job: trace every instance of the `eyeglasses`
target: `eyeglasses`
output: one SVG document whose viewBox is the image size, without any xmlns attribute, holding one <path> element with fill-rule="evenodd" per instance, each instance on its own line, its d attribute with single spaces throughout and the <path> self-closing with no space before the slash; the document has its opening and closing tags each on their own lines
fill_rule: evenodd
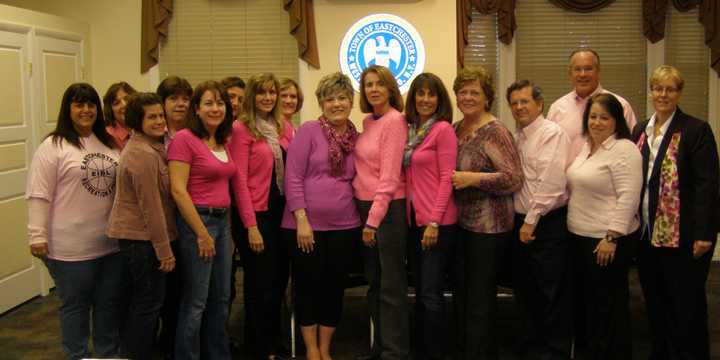
<svg viewBox="0 0 720 360">
<path fill-rule="evenodd" d="M 673 95 L 680 91 L 679 90 L 679 89 L 675 87 L 671 87 L 653 86 L 652 88 L 651 86 L 651 91 L 655 94 L 662 94 L 664 93 L 668 95 Z"/>
</svg>

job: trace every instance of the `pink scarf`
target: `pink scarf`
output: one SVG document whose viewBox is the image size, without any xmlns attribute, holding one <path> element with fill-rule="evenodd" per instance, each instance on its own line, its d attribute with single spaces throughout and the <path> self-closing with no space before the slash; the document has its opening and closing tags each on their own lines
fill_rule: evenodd
<svg viewBox="0 0 720 360">
<path fill-rule="evenodd" d="M 328 141 L 328 145 L 329 155 L 328 155 L 331 174 L 334 177 L 338 177 L 342 175 L 344 170 L 344 162 L 345 156 L 353 151 L 358 134 L 357 130 L 352 122 L 348 120 L 347 123 L 347 128 L 345 132 L 341 134 L 329 123 L 327 119 L 322 116 L 319 119 L 323 132 Z"/>
</svg>

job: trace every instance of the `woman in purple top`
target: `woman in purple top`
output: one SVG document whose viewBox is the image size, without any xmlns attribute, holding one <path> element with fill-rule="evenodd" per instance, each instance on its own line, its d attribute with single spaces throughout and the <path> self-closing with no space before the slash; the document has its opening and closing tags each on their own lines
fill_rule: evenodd
<svg viewBox="0 0 720 360">
<path fill-rule="evenodd" d="M 293 242 L 297 241 L 294 253 L 293 282 L 296 298 L 296 310 L 309 360 L 330 360 L 330 342 L 341 315 L 345 280 L 353 254 L 353 245 L 359 244 L 360 219 L 354 201 L 352 183 L 355 173 L 353 150 L 358 133 L 349 118 L 353 101 L 353 90 L 349 77 L 337 72 L 321 78 L 315 93 L 323 113 L 318 120 L 308 121 L 299 129 L 288 150 L 285 183 L 287 204 L 283 218 L 282 228 L 292 229 Z"/>
<path fill-rule="evenodd" d="M 409 124 L 408 139 L 405 148 L 403 162 L 406 178 L 406 202 L 408 210 L 409 240 L 412 249 L 409 263 L 413 274 L 417 300 L 415 304 L 417 345 L 415 353 L 417 359 L 443 359 L 446 353 L 445 339 L 446 327 L 443 298 L 443 291 L 447 283 L 447 269 L 455 249 L 457 210 L 453 200 L 451 180 L 457 157 L 457 140 L 452 124 L 452 105 L 447 91 L 440 78 L 431 73 L 422 73 L 412 81 L 406 101 L 406 119 Z"/>
<path fill-rule="evenodd" d="M 169 169 L 172 194 L 181 216 L 177 217 L 178 242 L 182 289 L 175 345 L 175 359 L 230 359 L 229 345 L 226 330 L 230 290 L 231 248 L 228 220 L 228 212 L 230 205 L 229 180 L 235 173 L 236 167 L 225 147 L 232 128 L 232 112 L 231 103 L 221 84 L 214 81 L 208 81 L 197 85 L 191 99 L 187 127 L 177 133 L 168 150 Z"/>
</svg>

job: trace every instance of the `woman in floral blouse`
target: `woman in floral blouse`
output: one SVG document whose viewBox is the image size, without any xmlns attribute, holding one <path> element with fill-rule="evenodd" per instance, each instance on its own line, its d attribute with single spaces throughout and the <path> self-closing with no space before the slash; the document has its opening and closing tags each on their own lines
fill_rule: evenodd
<svg viewBox="0 0 720 360">
<path fill-rule="evenodd" d="M 519 155 L 511 133 L 490 111 L 494 97 L 494 87 L 492 77 L 485 68 L 463 69 L 454 81 L 453 87 L 463 119 L 455 125 L 458 143 L 457 169 L 452 178 L 458 210 L 459 242 L 459 284 L 457 293 L 458 347 L 462 353 L 459 357 L 464 359 L 497 358 L 497 344 L 491 331 L 496 311 L 496 290 L 498 270 L 513 227 L 514 211 L 512 194 L 520 189 L 523 179 Z"/>
</svg>

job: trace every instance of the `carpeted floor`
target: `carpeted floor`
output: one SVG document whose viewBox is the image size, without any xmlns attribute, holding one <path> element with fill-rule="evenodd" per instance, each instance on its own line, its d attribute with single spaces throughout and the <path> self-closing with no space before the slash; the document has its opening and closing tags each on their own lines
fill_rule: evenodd
<svg viewBox="0 0 720 360">
<path fill-rule="evenodd" d="M 51 295 L 43 298 L 36 298 L 0 316 L 0 358 L 9 360 L 20 359 L 62 359 L 63 355 L 60 343 L 59 323 L 57 313 L 59 300 L 53 292 Z M 349 290 L 346 294 L 343 319 L 336 334 L 333 350 L 335 360 L 352 360 L 355 355 L 365 352 L 369 343 L 369 336 L 367 316 L 362 287 Z M 631 271 L 631 304 L 633 320 L 634 359 L 647 359 L 649 348 L 647 327 L 644 306 L 636 272 Z M 714 360 L 720 360 L 720 263 L 714 263 L 712 269 L 708 286 L 710 317 L 711 348 Z M 517 317 L 511 298 L 502 298 L 499 304 L 498 335 L 501 340 L 501 359 L 515 359 L 512 351 L 514 338 L 517 331 Z M 233 338 L 241 339 L 242 319 L 243 315 L 242 296 L 238 296 L 238 300 L 233 308 L 230 321 L 230 333 Z"/>
</svg>

